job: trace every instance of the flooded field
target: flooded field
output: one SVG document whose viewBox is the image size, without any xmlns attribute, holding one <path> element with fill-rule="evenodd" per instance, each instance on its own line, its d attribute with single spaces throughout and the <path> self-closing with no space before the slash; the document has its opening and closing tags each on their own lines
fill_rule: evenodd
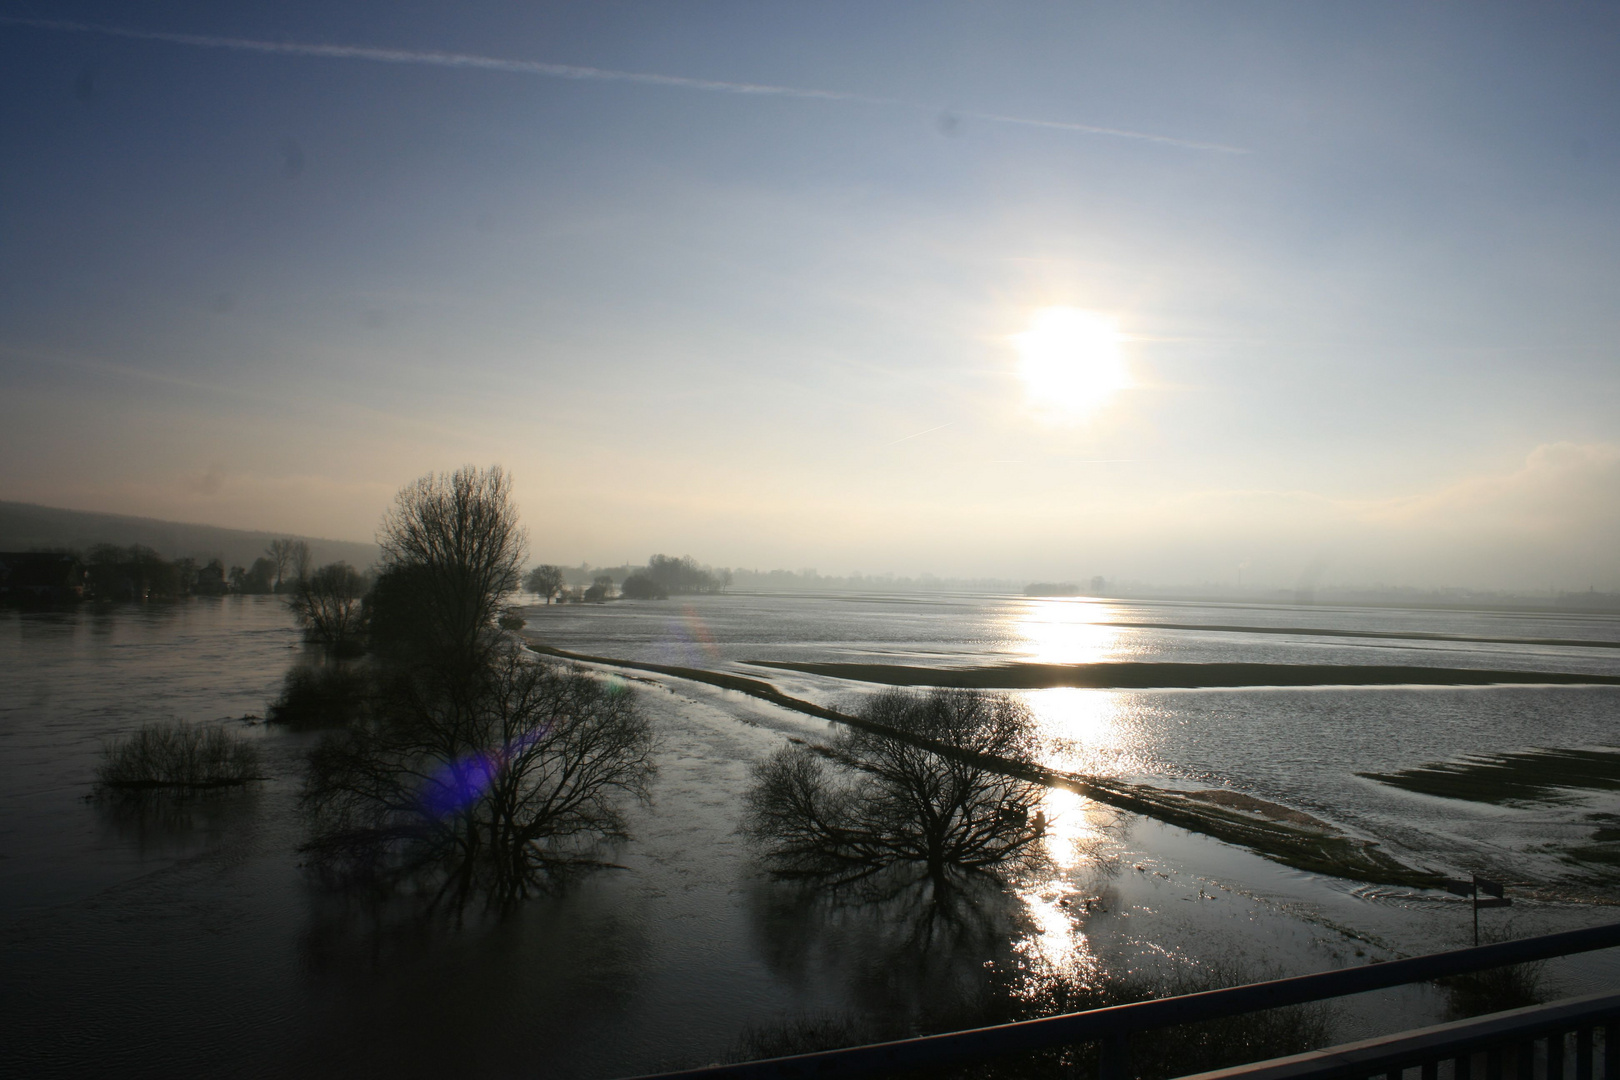
<svg viewBox="0 0 1620 1080">
<path fill-rule="evenodd" d="M 462 925 L 326 888 L 302 865 L 298 795 L 311 736 L 258 723 L 283 674 L 305 654 L 285 608 L 269 597 L 0 617 L 0 982 L 7 1018 L 0 1070 L 14 1075 L 349 1074 L 609 1077 L 736 1056 L 811 1018 L 880 1016 L 902 1026 L 949 1012 L 995 971 L 1295 973 L 1466 943 L 1467 909 L 1443 894 L 1302 873 L 1242 849 L 1060 790 L 1048 793 L 1050 870 L 977 898 L 969 923 L 930 924 L 903 901 L 846 905 L 768 878 L 738 829 L 752 765 L 792 739 L 823 743 L 835 733 L 826 721 L 733 691 L 664 674 L 596 667 L 633 688 L 657 732 L 659 769 L 649 806 L 631 810 L 631 838 L 604 869 L 499 921 L 472 912 Z M 1039 689 L 1026 692 L 1065 766 L 1175 790 L 1230 792 L 1333 821 L 1420 864 L 1506 875 L 1521 901 L 1496 924 L 1517 935 L 1609 921 L 1601 865 L 1570 863 L 1557 844 L 1594 842 L 1615 792 L 1597 781 L 1545 791 L 1536 773 L 1500 800 L 1358 775 L 1414 776 L 1469 755 L 1538 755 L 1548 748 L 1601 764 L 1620 690 L 1598 686 L 1317 687 L 1160 690 Z M 584 653 L 745 674 L 805 700 L 847 705 L 875 686 L 747 663 L 754 660 L 960 667 L 1027 660 L 1064 665 L 1108 660 L 1419 665 L 1614 675 L 1620 666 L 1613 621 L 1392 612 L 1213 611 L 983 599 L 714 597 L 660 604 L 527 608 L 529 634 Z M 222 722 L 258 743 L 268 778 L 248 791 L 177 805 L 88 799 L 101 744 L 150 720 Z M 1441 1015 L 1440 995 L 1419 988 L 1347 1003 L 1336 1016 L 1344 1038 Z M 1571 994 L 1613 981 L 1614 963 L 1600 955 L 1557 962 L 1548 977 Z M 1131 620 L 1283 627 L 1282 633 L 1125 627 Z M 1453 635 L 1468 641 L 1344 637 L 1298 630 L 1305 618 L 1318 629 Z M 1591 645 L 1504 643 L 1483 638 L 1592 641 Z"/>
</svg>

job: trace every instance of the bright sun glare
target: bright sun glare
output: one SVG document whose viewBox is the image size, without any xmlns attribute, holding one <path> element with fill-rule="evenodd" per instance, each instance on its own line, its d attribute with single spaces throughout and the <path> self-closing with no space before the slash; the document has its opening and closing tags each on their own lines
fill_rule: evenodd
<svg viewBox="0 0 1620 1080">
<path fill-rule="evenodd" d="M 1037 312 L 1028 330 L 1013 337 L 1021 358 L 1020 373 L 1030 398 L 1040 408 L 1073 418 L 1086 416 L 1104 404 L 1115 392 L 1129 385 L 1118 326 L 1112 319 L 1071 307 L 1050 307 Z"/>
</svg>

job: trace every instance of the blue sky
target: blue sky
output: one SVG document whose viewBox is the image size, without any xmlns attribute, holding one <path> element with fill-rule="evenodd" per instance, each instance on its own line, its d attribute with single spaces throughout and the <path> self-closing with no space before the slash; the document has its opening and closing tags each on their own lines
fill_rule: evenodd
<svg viewBox="0 0 1620 1080">
<path fill-rule="evenodd" d="M 611 562 L 675 550 L 718 564 L 918 573 L 1291 583 L 1307 573 L 1329 581 L 1527 588 L 1620 588 L 1620 10 L 1611 5 L 981 4 L 298 5 L 0 3 L 0 498 L 366 539 L 396 488 L 431 470 L 499 461 L 513 472 L 538 559 Z M 1051 307 L 1090 312 L 1115 324 L 1130 384 L 1081 416 L 1047 407 L 1020 378 L 1017 336 Z"/>
</svg>

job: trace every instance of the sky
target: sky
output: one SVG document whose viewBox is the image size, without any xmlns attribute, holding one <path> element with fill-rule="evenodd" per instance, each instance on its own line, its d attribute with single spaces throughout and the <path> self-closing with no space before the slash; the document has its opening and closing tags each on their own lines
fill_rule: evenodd
<svg viewBox="0 0 1620 1080">
<path fill-rule="evenodd" d="M 998 3 L 100 4 L 0 1 L 0 499 L 356 540 L 369 540 L 396 490 L 427 472 L 499 463 L 512 474 L 535 561 L 617 563 L 668 551 L 724 566 L 1061 580 L 1553 589 L 1620 589 L 1620 6 L 1609 4 Z"/>
</svg>

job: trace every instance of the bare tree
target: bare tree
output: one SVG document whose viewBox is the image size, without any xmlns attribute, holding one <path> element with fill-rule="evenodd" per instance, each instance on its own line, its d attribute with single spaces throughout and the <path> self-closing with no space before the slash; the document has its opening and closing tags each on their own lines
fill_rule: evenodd
<svg viewBox="0 0 1620 1080">
<path fill-rule="evenodd" d="M 311 639 L 319 641 L 334 653 L 357 652 L 362 626 L 362 600 L 366 591 L 366 580 L 347 563 L 339 561 L 320 568 L 311 575 L 300 575 L 289 605 Z"/>
<path fill-rule="evenodd" d="M 286 573 L 292 561 L 293 541 L 289 539 L 276 539 L 271 542 L 265 550 L 265 554 L 274 570 L 274 582 L 272 587 L 274 591 L 280 591 Z"/>
<path fill-rule="evenodd" d="M 549 605 L 563 586 L 563 577 L 561 568 L 551 564 L 542 564 L 531 570 L 525 579 L 525 586 L 529 591 L 544 597 Z"/>
<path fill-rule="evenodd" d="M 299 540 L 291 542 L 290 557 L 294 577 L 299 583 L 308 580 L 312 563 L 312 554 L 307 542 Z"/>
<path fill-rule="evenodd" d="M 493 646 L 492 633 L 499 615 L 502 596 L 517 589 L 528 542 L 511 497 L 511 481 L 498 465 L 482 471 L 469 465 L 449 474 L 429 475 L 400 490 L 377 535 L 383 555 L 383 577 L 393 576 L 394 583 L 410 582 L 394 591 L 409 594 L 409 602 L 401 606 L 446 662 L 474 668 Z"/>
<path fill-rule="evenodd" d="M 778 876 L 819 881 L 836 886 L 868 882 L 889 869 L 913 867 L 930 881 L 937 896 L 967 876 L 999 874 L 1044 860 L 1043 822 L 1037 809 L 1044 789 L 991 767 L 987 759 L 1027 760 L 1035 748 L 1034 723 L 1027 706 L 1010 698 L 973 691 L 935 691 L 925 696 L 894 690 L 873 697 L 862 714 L 874 729 L 849 731 L 836 743 L 833 766 L 806 746 L 789 746 L 757 766 L 744 829 L 763 847 L 766 860 Z"/>
<path fill-rule="evenodd" d="M 447 899 L 459 905 L 477 891 L 501 905 L 557 883 L 569 870 L 596 865 L 599 846 L 626 836 L 623 802 L 646 797 L 653 770 L 653 737 L 630 692 L 579 672 L 537 664 L 515 649 L 500 655 L 474 708 L 423 701 L 407 683 L 394 686 L 394 697 L 368 720 L 324 739 L 313 754 L 302 801 L 315 826 L 306 849 L 325 868 L 391 886 L 420 885 L 435 902 Z"/>
</svg>

